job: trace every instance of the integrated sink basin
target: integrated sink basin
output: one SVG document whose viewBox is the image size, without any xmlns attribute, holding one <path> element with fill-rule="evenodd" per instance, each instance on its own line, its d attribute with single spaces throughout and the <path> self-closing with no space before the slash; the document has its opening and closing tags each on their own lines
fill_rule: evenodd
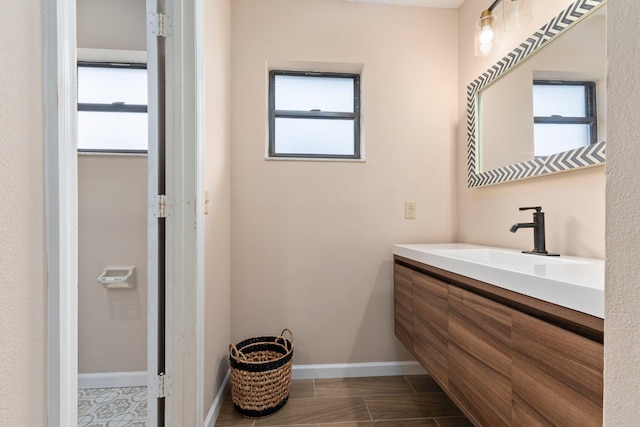
<svg viewBox="0 0 640 427">
<path fill-rule="evenodd" d="M 393 246 L 393 254 L 398 256 L 529 296 L 604 319 L 604 260 L 569 256 L 556 257 L 527 254 L 514 250 L 466 244 L 399 244 Z"/>
<path fill-rule="evenodd" d="M 512 266 L 549 265 L 578 264 L 585 264 L 585 262 L 571 258 L 535 255 L 490 248 L 483 248 L 481 249 L 452 249 L 434 250 L 434 252 L 445 256 L 459 258 L 489 265 Z"/>
</svg>

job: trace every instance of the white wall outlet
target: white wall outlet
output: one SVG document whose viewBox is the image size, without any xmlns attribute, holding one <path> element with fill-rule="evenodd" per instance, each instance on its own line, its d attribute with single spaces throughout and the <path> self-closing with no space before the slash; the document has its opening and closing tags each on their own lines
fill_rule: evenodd
<svg viewBox="0 0 640 427">
<path fill-rule="evenodd" d="M 405 201 L 405 219 L 416 219 L 416 202 L 407 201 L 406 203 Z"/>
</svg>

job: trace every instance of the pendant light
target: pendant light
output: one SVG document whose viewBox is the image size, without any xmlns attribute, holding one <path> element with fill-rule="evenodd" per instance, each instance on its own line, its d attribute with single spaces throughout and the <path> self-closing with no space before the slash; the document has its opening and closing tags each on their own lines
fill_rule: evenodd
<svg viewBox="0 0 640 427">
<path fill-rule="evenodd" d="M 504 27 L 505 31 L 517 31 L 521 29 L 531 22 L 532 17 L 531 10 L 531 0 L 503 0 L 503 7 Z"/>
<path fill-rule="evenodd" d="M 482 12 L 479 20 L 476 22 L 474 40 L 474 50 L 475 56 L 482 57 L 488 56 L 498 43 L 499 33 L 496 23 L 495 16 L 490 8 Z"/>
<path fill-rule="evenodd" d="M 479 20 L 475 23 L 474 42 L 474 54 L 478 57 L 487 57 L 497 46 L 499 41 L 501 29 L 499 27 L 494 9 L 502 2 L 502 22 L 504 22 L 504 31 L 517 31 L 525 27 L 531 20 L 531 0 L 495 0 L 486 10 L 482 11 Z"/>
</svg>

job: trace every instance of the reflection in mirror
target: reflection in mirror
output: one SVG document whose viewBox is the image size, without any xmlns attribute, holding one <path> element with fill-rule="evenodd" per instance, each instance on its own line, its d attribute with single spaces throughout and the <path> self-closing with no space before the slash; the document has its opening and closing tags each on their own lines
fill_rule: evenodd
<svg viewBox="0 0 640 427">
<path fill-rule="evenodd" d="M 473 82 L 468 88 L 469 158 L 469 186 L 474 187 L 598 164 L 604 162 L 604 144 L 606 133 L 606 19 L 605 6 L 597 10 L 592 6 L 606 3 L 598 0 L 580 0 L 570 7 L 579 18 L 574 25 L 564 12 L 520 45 L 515 50 Z M 570 153 L 572 160 L 567 163 L 567 157 L 557 153 Z"/>
<path fill-rule="evenodd" d="M 543 157 L 581 147 L 598 142 L 597 124 L 598 125 L 596 87 L 602 87 L 605 83 L 603 74 L 599 82 L 562 79 L 544 80 L 533 80 L 533 92 L 534 138 L 533 144 L 535 157 Z"/>
</svg>

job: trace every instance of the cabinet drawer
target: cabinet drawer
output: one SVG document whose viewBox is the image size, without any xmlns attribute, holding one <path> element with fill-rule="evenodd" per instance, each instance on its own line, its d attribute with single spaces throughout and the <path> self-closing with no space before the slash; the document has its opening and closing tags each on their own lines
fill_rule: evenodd
<svg viewBox="0 0 640 427">
<path fill-rule="evenodd" d="M 513 348 L 513 414 L 514 426 L 601 426 L 603 422 L 603 345 L 595 342 L 522 313 L 515 312 L 513 316 L 512 344 Z"/>
<path fill-rule="evenodd" d="M 413 292 L 412 285 L 412 271 L 405 267 L 395 264 L 394 267 L 394 333 L 401 343 L 411 350 L 413 347 L 413 330 L 412 307 Z"/>
<path fill-rule="evenodd" d="M 511 407 L 511 309 L 496 302 L 456 287 L 449 286 L 449 388 L 457 395 L 461 402 L 483 426 L 511 426 Z"/>
<path fill-rule="evenodd" d="M 432 374 L 440 380 L 442 384 L 446 384 L 448 377 L 449 356 L 448 351 L 448 285 L 444 282 L 419 273 L 413 273 L 413 314 L 414 336 L 414 351 L 417 357 L 430 368 Z"/>
</svg>

